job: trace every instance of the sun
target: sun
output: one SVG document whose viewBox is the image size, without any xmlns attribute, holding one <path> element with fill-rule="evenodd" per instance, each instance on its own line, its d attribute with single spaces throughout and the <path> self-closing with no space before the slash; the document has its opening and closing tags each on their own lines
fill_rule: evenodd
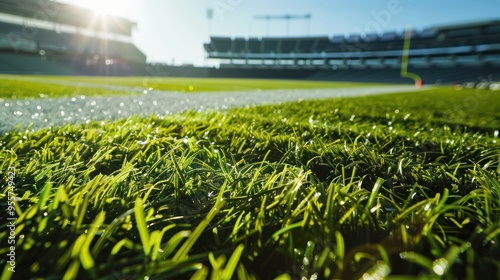
<svg viewBox="0 0 500 280">
<path fill-rule="evenodd" d="M 107 16 L 107 15 L 127 17 L 130 15 L 131 9 L 131 0 L 78 0 L 73 2 L 74 4 L 87 8 L 93 11 L 97 14 L 103 16 Z"/>
</svg>

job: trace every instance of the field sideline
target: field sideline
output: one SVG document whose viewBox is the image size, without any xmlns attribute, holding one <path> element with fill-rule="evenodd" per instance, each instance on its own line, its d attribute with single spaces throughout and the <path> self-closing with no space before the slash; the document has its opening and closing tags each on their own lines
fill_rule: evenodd
<svg viewBox="0 0 500 280">
<path fill-rule="evenodd" d="M 498 141 L 500 122 L 500 94 L 487 90 L 433 88 L 418 92 L 294 102 L 214 111 L 191 111 L 163 116 L 138 117 L 49 128 L 31 131 L 14 129 L 0 136 L 0 169 L 3 175 L 15 169 L 13 193 L 6 187 L 0 194 L 2 210 L 8 208 L 8 197 L 16 195 L 15 209 L 16 225 L 15 235 L 16 273 L 11 275 L 6 257 L 0 258 L 2 278 L 103 279 L 129 278 L 136 279 L 298 279 L 349 279 L 500 278 L 500 145 Z M 6 211 L 1 211 L 0 240 L 7 240 L 9 233 Z M 5 256 L 12 249 L 2 241 L 0 255 Z M 64 89 L 55 96 L 68 94 Z"/>
</svg>

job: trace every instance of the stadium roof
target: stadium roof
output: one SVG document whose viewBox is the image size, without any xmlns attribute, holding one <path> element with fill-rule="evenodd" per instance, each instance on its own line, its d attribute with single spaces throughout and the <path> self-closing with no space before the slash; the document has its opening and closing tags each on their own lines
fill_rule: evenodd
<svg viewBox="0 0 500 280">
<path fill-rule="evenodd" d="M 57 23 L 69 25 L 81 28 L 113 33 L 127 36 L 131 36 L 132 29 L 135 23 L 125 18 L 114 16 L 96 16 L 94 12 L 90 10 L 71 5 L 48 0 L 0 0 L 0 12 L 7 14 L 36 19 Z"/>
</svg>

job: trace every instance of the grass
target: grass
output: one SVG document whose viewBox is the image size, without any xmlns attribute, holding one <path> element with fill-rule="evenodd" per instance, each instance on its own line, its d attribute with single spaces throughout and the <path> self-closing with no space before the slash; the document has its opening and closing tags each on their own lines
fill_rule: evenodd
<svg viewBox="0 0 500 280">
<path fill-rule="evenodd" d="M 110 86 L 108 85 L 127 87 L 135 89 L 139 92 L 151 88 L 157 90 L 185 92 L 185 93 L 225 91 L 292 89 L 349 88 L 356 87 L 377 86 L 381 86 L 385 84 L 311 81 L 283 80 L 247 79 L 197 78 L 177 78 L 139 77 L 101 77 L 61 76 L 5 76 L 0 76 L 0 98 L 15 98 L 38 97 L 42 94 L 49 97 L 56 97 L 80 95 L 99 95 L 122 94 L 131 94 L 131 92 L 117 90 L 101 89 L 89 86 L 91 85 L 102 86 Z M 66 83 L 71 82 L 81 86 L 70 86 L 58 84 L 62 82 Z"/>
<path fill-rule="evenodd" d="M 94 83 L 106 84 L 110 83 L 123 86 L 153 88 L 157 90 L 188 92 L 202 92 L 225 91 L 265 90 L 284 89 L 299 89 L 353 87 L 379 86 L 384 84 L 362 83 L 336 82 L 324 81 L 283 80 L 255 79 L 219 78 L 178 78 L 170 77 L 166 78 L 150 77 L 132 77 L 120 78 L 98 77 L 82 77 L 78 78 L 68 77 L 60 77 L 63 79 L 78 81 L 82 81 Z"/>
<path fill-rule="evenodd" d="M 418 279 L 441 278 L 493 279 L 500 277 L 500 149 L 498 136 L 500 95 L 489 91 L 434 89 L 415 93 L 302 102 L 198 113 L 191 112 L 160 118 L 131 118 L 114 122 L 67 126 L 36 131 L 13 131 L 0 137 L 1 153 L 0 168 L 3 174 L 15 166 L 16 222 L 16 278 L 79 279 L 306 279 Z M 0 239 L 7 240 L 6 212 L 1 210 Z M 0 261 L 4 280 L 11 276 L 4 256 Z M 3 189 L 0 202 L 2 209 L 7 209 L 8 189 Z M 10 249 L 2 240 L 0 255 L 5 256 Z"/>
<path fill-rule="evenodd" d="M 21 76 L 14 77 L 8 76 L 0 76 L 0 99 L 15 99 L 38 98 L 68 97 L 85 96 L 121 95 L 129 95 L 133 93 L 125 90 L 114 90 L 97 88 L 88 86 L 76 85 L 70 85 L 52 84 L 48 82 L 39 82 L 28 80 Z"/>
</svg>

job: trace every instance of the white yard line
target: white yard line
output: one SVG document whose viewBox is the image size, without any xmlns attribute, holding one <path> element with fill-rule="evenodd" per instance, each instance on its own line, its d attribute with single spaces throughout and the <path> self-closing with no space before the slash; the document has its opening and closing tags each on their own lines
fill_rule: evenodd
<svg viewBox="0 0 500 280">
<path fill-rule="evenodd" d="M 209 109 L 222 110 L 234 107 L 242 107 L 252 105 L 272 104 L 310 99 L 320 99 L 340 97 L 347 97 L 402 92 L 412 92 L 418 90 L 411 86 L 390 86 L 386 87 L 358 88 L 315 89 L 301 90 L 280 90 L 237 92 L 212 92 L 188 94 L 175 92 L 151 91 L 146 94 L 130 96 L 85 97 L 18 100 L 0 100 L 0 132 L 5 132 L 10 130 L 18 124 L 22 124 L 23 128 L 32 123 L 32 129 L 76 123 L 82 123 L 95 120 L 110 120 L 129 117 L 133 115 L 146 116 L 154 115 L 161 116 L 188 110 L 200 111 Z"/>
</svg>

